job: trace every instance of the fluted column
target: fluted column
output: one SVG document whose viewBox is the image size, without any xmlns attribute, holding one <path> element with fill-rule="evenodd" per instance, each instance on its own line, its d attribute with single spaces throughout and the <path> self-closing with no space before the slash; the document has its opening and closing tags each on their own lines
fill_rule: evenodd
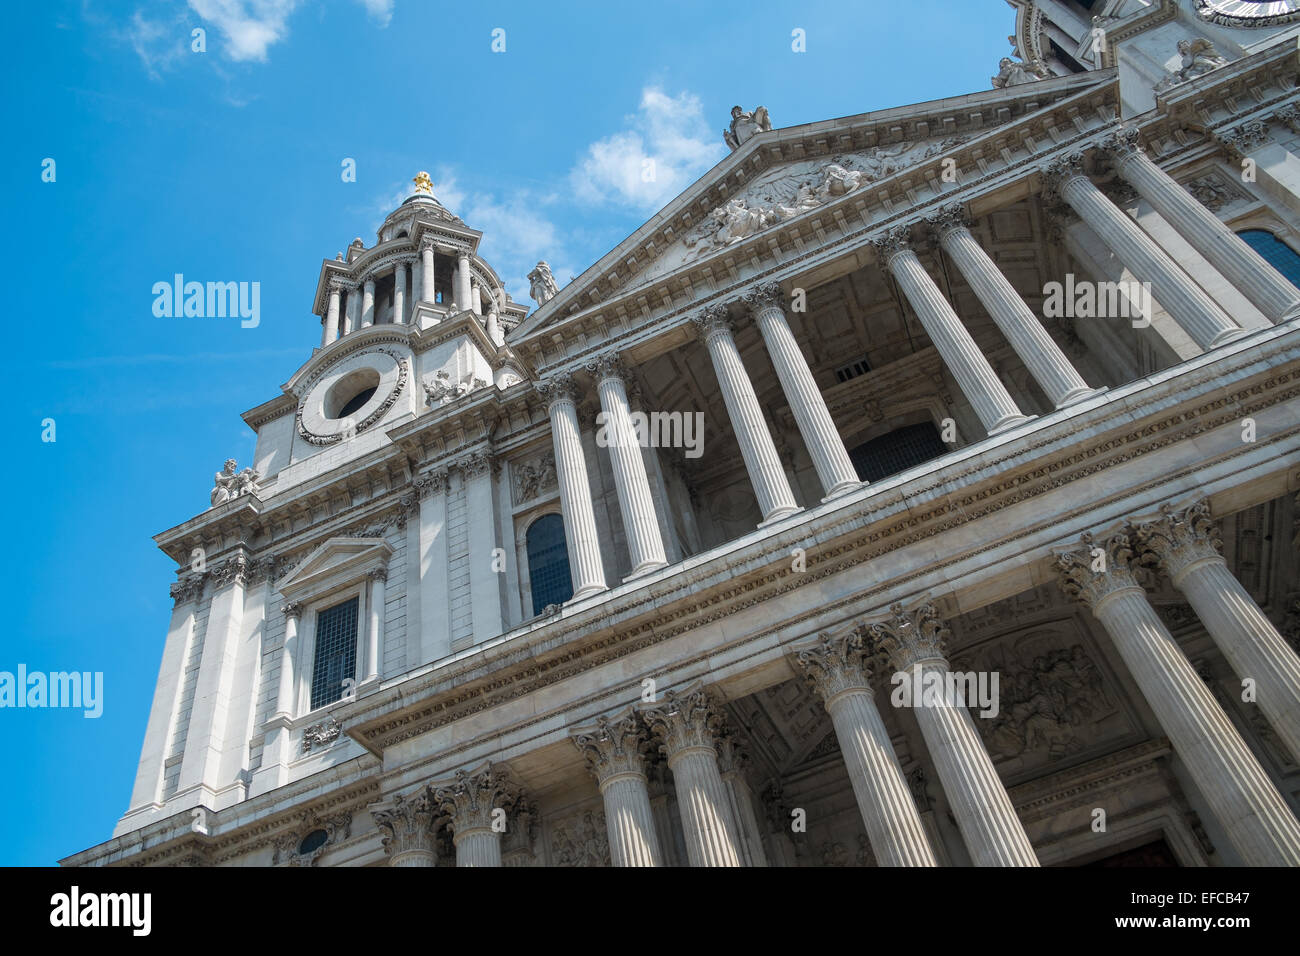
<svg viewBox="0 0 1300 956">
<path fill-rule="evenodd" d="M 573 599 L 577 600 L 606 589 L 599 543 L 584 454 L 581 443 L 579 422 L 572 380 L 568 375 L 559 375 L 537 385 L 538 391 L 546 398 L 551 423 L 556 471 L 574 591 Z"/>
<path fill-rule="evenodd" d="M 361 327 L 368 327 L 374 323 L 374 304 L 375 282 L 372 276 L 364 280 L 361 310 Z"/>
<path fill-rule="evenodd" d="M 899 604 L 892 605 L 888 619 L 870 624 L 857 632 L 858 638 L 870 651 L 885 651 L 894 669 L 917 687 L 943 686 L 945 693 L 926 693 L 910 702 L 960 831 L 976 866 L 1039 866 L 1037 857 L 977 731 L 962 695 L 948 691 L 957 684 L 951 681 L 944 648 L 950 632 L 931 603 L 925 602 L 906 610 Z"/>
<path fill-rule="evenodd" d="M 504 829 L 496 822 L 504 818 L 496 812 L 512 806 L 519 797 L 519 792 L 500 767 L 489 764 L 473 772 L 458 770 L 453 781 L 439 785 L 430 785 L 433 800 L 449 818 L 458 867 L 498 867 L 502 865 L 501 838 Z M 505 827 L 510 825 L 507 817 Z"/>
<path fill-rule="evenodd" d="M 957 267 L 1004 336 L 1055 407 L 1064 407 L 1094 393 L 1044 328 L 1009 281 L 973 235 L 960 204 L 944 208 L 928 220 L 941 246 Z"/>
<path fill-rule="evenodd" d="M 611 858 L 614 866 L 663 866 L 663 860 L 648 792 L 645 755 L 648 739 L 644 726 L 634 712 L 628 711 L 613 718 L 599 717 L 594 727 L 576 731 L 572 738 L 596 780 L 603 798 Z"/>
<path fill-rule="evenodd" d="M 329 287 L 327 312 L 321 347 L 324 347 L 337 339 L 339 334 L 341 285 L 332 282 Z"/>
<path fill-rule="evenodd" d="M 504 338 L 499 320 L 498 307 L 494 297 L 489 302 L 485 328 L 487 334 L 491 342 L 500 348 L 504 343 Z"/>
<path fill-rule="evenodd" d="M 732 817 L 736 825 L 737 848 L 743 867 L 764 867 L 768 865 L 762 839 L 762 833 L 754 807 L 752 792 L 744 772 L 749 763 L 749 756 L 734 734 L 724 732 L 715 739 L 719 770 L 729 801 Z"/>
<path fill-rule="evenodd" d="M 1159 517 L 1145 521 L 1131 519 L 1131 534 L 1135 543 L 1159 564 L 1186 598 L 1238 677 L 1254 681 L 1257 705 L 1294 756 L 1300 757 L 1300 658 L 1229 569 L 1220 552 L 1222 539 L 1211 516 L 1208 501 L 1199 501 L 1177 511 L 1165 504 Z"/>
<path fill-rule="evenodd" d="M 457 311 L 465 311 L 471 309 L 470 292 L 470 266 L 469 253 L 461 249 L 458 253 L 458 265 L 456 275 L 456 303 Z"/>
<path fill-rule="evenodd" d="M 425 236 L 420 243 L 421 265 L 421 280 L 420 301 L 434 303 L 436 299 L 434 244 L 431 237 Z"/>
<path fill-rule="evenodd" d="M 1141 281 L 1149 282 L 1154 296 L 1201 349 L 1212 349 L 1245 333 L 1219 307 L 1138 225 L 1095 186 L 1084 171 L 1082 153 L 1071 153 L 1054 160 L 1044 172 L 1048 187 L 1061 197 L 1118 257 L 1119 261 Z"/>
<path fill-rule="evenodd" d="M 407 266 L 405 261 L 400 261 L 395 265 L 394 276 L 393 317 L 392 321 L 396 324 L 406 324 L 406 300 Z"/>
<path fill-rule="evenodd" d="M 280 669 L 276 700 L 276 710 L 273 717 L 292 717 L 295 709 L 294 695 L 296 688 L 296 669 L 298 652 L 298 629 L 301 612 L 301 604 L 297 602 L 290 602 L 282 605 L 281 610 L 285 616 L 285 631 L 282 646 Z"/>
<path fill-rule="evenodd" d="M 387 571 L 381 567 L 369 572 L 370 585 L 369 598 L 369 621 L 364 680 L 377 680 L 380 672 L 380 655 L 384 621 L 384 612 Z"/>
<path fill-rule="evenodd" d="M 714 738 L 721 728 L 721 717 L 699 684 L 682 692 L 666 691 L 662 703 L 644 712 L 645 721 L 663 741 L 662 751 L 672 772 L 690 866 L 739 867 L 741 862 L 737 848 L 737 830 L 720 772 Z"/>
<path fill-rule="evenodd" d="M 602 425 L 597 434 L 605 437 L 610 457 L 618 500 L 632 565 L 631 578 L 667 566 L 666 556 L 638 438 L 631 420 L 624 380 L 626 372 L 616 355 L 603 355 L 588 367 L 595 373 L 602 412 Z"/>
<path fill-rule="evenodd" d="M 725 305 L 717 304 L 706 308 L 693 320 L 708 350 L 729 416 L 762 516 L 762 523 L 777 521 L 801 510 L 796 504 L 785 473 L 733 336 L 732 326 Z"/>
<path fill-rule="evenodd" d="M 1117 532 L 1094 537 L 1084 533 L 1082 549 L 1057 554 L 1055 565 L 1066 595 L 1090 608 L 1112 640 L 1159 723 L 1246 865 L 1300 865 L 1300 827 L 1283 799 L 1149 603 L 1132 570 L 1133 551 L 1128 534 Z"/>
<path fill-rule="evenodd" d="M 862 650 L 849 635 L 834 638 L 823 634 L 817 642 L 793 649 L 808 683 L 815 689 L 829 712 L 872 850 L 880 866 L 936 866 L 935 859 L 891 741 L 875 703 Z"/>
<path fill-rule="evenodd" d="M 350 333 L 358 328 L 359 316 L 360 288 L 354 284 L 346 289 L 346 297 L 343 334 Z"/>
<path fill-rule="evenodd" d="M 1113 156 L 1118 174 L 1132 184 L 1160 215 L 1178 230 L 1179 234 L 1275 324 L 1300 308 L 1300 291 L 1229 227 L 1148 157 L 1139 144 L 1139 132 L 1131 127 L 1122 127 L 1104 141 L 1101 146 Z"/>
<path fill-rule="evenodd" d="M 882 268 L 891 272 L 938 352 L 990 436 L 1023 423 L 1030 418 L 1021 412 L 983 354 L 910 246 L 908 226 L 899 225 L 874 242 Z"/>
<path fill-rule="evenodd" d="M 399 794 L 395 797 L 392 806 L 372 808 L 370 813 L 382 835 L 382 843 L 390 867 L 434 867 L 437 861 L 435 820 L 440 816 L 438 808 L 425 789 L 409 799 Z"/>
<path fill-rule="evenodd" d="M 783 295 L 779 283 L 763 283 L 742 296 L 742 301 L 754 316 L 786 398 L 814 465 L 826 497 L 831 498 L 859 487 L 862 483 L 859 478 L 809 367 L 792 333 L 782 306 Z"/>
</svg>

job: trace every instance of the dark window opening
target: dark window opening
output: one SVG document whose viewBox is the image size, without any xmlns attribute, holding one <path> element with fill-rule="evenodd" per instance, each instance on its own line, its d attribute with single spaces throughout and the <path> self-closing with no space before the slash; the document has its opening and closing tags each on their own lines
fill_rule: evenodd
<svg viewBox="0 0 1300 956">
<path fill-rule="evenodd" d="M 1300 255 L 1270 232 L 1263 230 L 1253 229 L 1240 232 L 1240 237 L 1294 285 L 1300 287 Z"/>
<path fill-rule="evenodd" d="M 856 469 L 860 479 L 864 481 L 878 481 L 914 466 L 941 456 L 950 450 L 941 439 L 938 430 L 929 422 L 903 427 L 861 444 L 849 452 L 850 458 Z"/>
<path fill-rule="evenodd" d="M 376 387 L 372 386 L 365 389 L 360 392 L 345 404 L 339 413 L 338 418 L 345 418 L 357 411 L 365 405 L 376 392 Z"/>
<path fill-rule="evenodd" d="M 326 830 L 322 829 L 316 829 L 306 835 L 299 844 L 298 851 L 299 855 L 308 855 L 323 846 L 328 840 L 328 834 Z"/>
<path fill-rule="evenodd" d="M 540 518 L 529 527 L 526 537 L 526 547 L 533 607 L 533 616 L 539 614 L 550 604 L 560 605 L 572 597 L 573 590 L 562 517 L 558 514 L 549 514 Z"/>
<path fill-rule="evenodd" d="M 311 691 L 311 710 L 338 701 L 344 696 L 344 680 L 355 679 L 359 599 L 355 597 L 348 601 L 322 611 L 318 614 Z"/>
</svg>

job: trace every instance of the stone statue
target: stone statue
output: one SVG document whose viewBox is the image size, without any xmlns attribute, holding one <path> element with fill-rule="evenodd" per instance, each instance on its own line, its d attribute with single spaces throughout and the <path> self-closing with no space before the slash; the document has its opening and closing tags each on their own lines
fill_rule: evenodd
<svg viewBox="0 0 1300 956">
<path fill-rule="evenodd" d="M 1177 44 L 1177 50 L 1181 57 L 1181 69 L 1169 72 L 1154 88 L 1157 93 L 1180 83 L 1206 74 L 1220 67 L 1227 65 L 1229 61 L 1218 53 L 1212 42 L 1204 38 L 1181 39 Z"/>
<path fill-rule="evenodd" d="M 469 381 L 452 382 L 450 374 L 445 370 L 439 370 L 436 374 L 434 383 L 422 382 L 426 397 L 426 403 L 430 405 L 441 405 L 462 397 L 479 388 L 485 387 L 486 382 L 476 377 Z"/>
<path fill-rule="evenodd" d="M 223 470 L 214 476 L 214 487 L 210 493 L 210 502 L 213 507 L 244 494 L 258 492 L 257 484 L 261 476 L 252 467 L 247 467 L 241 472 L 237 472 L 237 463 L 235 459 L 227 459 Z"/>
<path fill-rule="evenodd" d="M 729 129 L 723 131 L 724 140 L 733 152 L 756 133 L 770 131 L 772 128 L 767 108 L 762 106 L 757 107 L 752 113 L 746 112 L 738 104 L 731 109 L 731 121 Z"/>
<path fill-rule="evenodd" d="M 1028 64 L 1016 61 L 1009 57 L 1003 57 L 999 64 L 999 73 L 992 78 L 992 87 L 997 88 L 1005 88 L 1037 81 L 1043 78 L 1043 68 L 1036 64 Z"/>
<path fill-rule="evenodd" d="M 541 306 L 558 294 L 558 286 L 547 262 L 543 260 L 538 263 L 536 268 L 526 276 L 530 282 L 530 296 Z"/>
</svg>

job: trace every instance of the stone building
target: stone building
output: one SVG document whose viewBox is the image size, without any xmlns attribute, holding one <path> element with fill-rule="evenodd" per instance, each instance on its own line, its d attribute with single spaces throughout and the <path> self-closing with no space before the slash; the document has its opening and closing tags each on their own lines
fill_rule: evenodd
<svg viewBox="0 0 1300 956">
<path fill-rule="evenodd" d="M 542 263 L 530 277 L 536 309 L 514 303 L 478 249 L 481 234 L 442 205 L 425 175 L 376 237 L 322 264 L 314 293 L 321 343 L 273 398 L 242 416 L 258 436 L 254 462 L 218 474 L 210 508 L 155 538 L 178 567 L 173 613 L 133 794 L 113 837 L 64 865 L 1292 865 L 1300 863 L 1300 588 L 1296 574 L 1300 436 L 1300 3 L 1227 0 L 1015 0 L 1014 48 L 985 92 L 778 129 L 763 108 L 732 110 L 728 157 L 562 290 Z"/>
</svg>

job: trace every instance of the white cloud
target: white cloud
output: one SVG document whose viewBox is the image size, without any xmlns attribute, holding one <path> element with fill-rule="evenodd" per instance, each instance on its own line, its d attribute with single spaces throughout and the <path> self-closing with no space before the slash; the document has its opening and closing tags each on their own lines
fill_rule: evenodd
<svg viewBox="0 0 1300 956">
<path fill-rule="evenodd" d="M 385 28 L 390 24 L 394 6 L 394 0 L 358 0 L 372 20 L 381 28 Z"/>
<path fill-rule="evenodd" d="M 126 40 L 140 59 L 151 79 L 157 80 L 161 78 L 161 72 L 168 70 L 189 51 L 190 34 L 178 20 L 169 24 L 163 21 L 148 19 L 141 10 L 136 10 L 128 26 L 118 34 Z"/>
<path fill-rule="evenodd" d="M 666 203 L 721 158 L 725 151 L 721 138 L 707 124 L 699 98 L 686 91 L 672 98 L 654 85 L 644 88 L 637 113 L 628 117 L 629 128 L 592 143 L 581 161 L 570 171 L 570 182 L 578 198 L 589 203 L 612 202 L 651 211 Z"/>
<path fill-rule="evenodd" d="M 234 61 L 265 61 L 268 48 L 285 37 L 287 33 L 287 20 L 299 0 L 189 0 L 189 6 L 197 14 L 218 29 L 224 38 L 226 54 Z"/>
</svg>

